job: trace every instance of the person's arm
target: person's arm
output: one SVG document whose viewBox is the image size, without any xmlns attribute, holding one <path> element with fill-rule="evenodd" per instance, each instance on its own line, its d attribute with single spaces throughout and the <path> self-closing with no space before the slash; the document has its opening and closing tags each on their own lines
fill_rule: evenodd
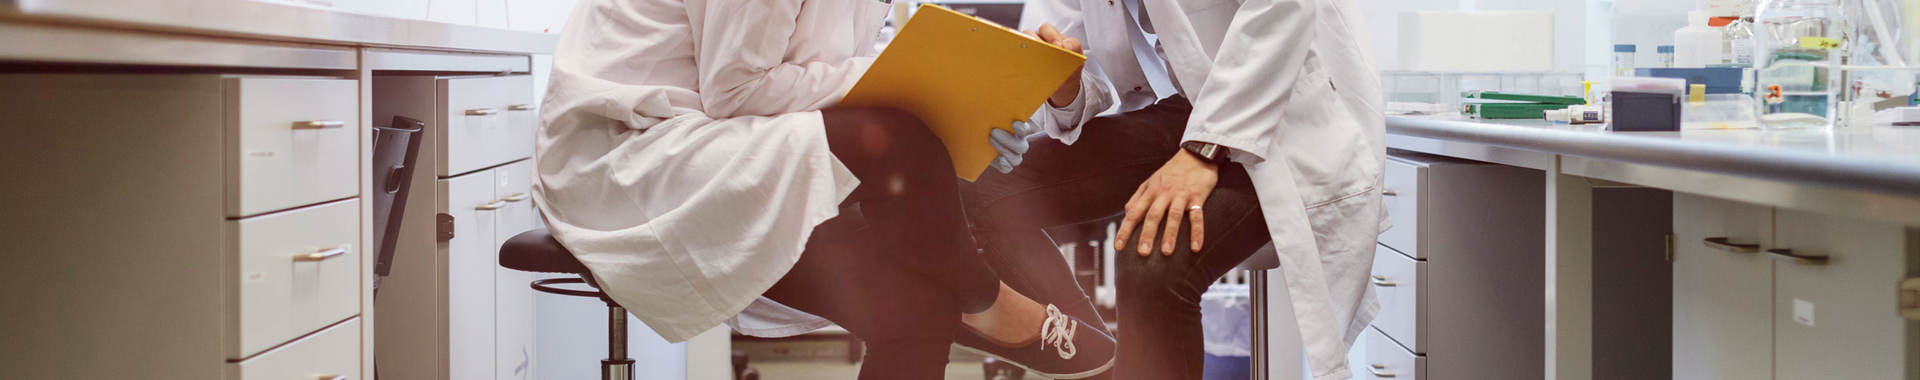
<svg viewBox="0 0 1920 380">
<path fill-rule="evenodd" d="M 1291 101 L 1297 81 L 1308 72 L 1303 68 L 1315 37 L 1316 0 L 1248 0 L 1235 15 L 1214 58 L 1212 69 L 1203 86 L 1205 92 L 1196 99 L 1183 140 L 1210 143 L 1233 149 L 1235 159 L 1256 161 L 1265 160 L 1271 142 L 1279 129 L 1282 109 Z"/>
<path fill-rule="evenodd" d="M 1247 0 L 1235 15 L 1214 58 L 1213 65 L 1197 98 L 1182 141 L 1212 143 L 1232 150 L 1232 157 L 1250 166 L 1266 159 L 1267 150 L 1280 128 L 1280 111 L 1293 99 L 1294 85 L 1305 72 L 1303 68 L 1314 40 L 1316 0 Z M 1178 153 L 1141 185 L 1126 206 L 1126 214 L 1116 234 L 1115 249 L 1125 251 L 1128 237 L 1138 227 L 1137 253 L 1144 256 L 1156 250 L 1171 255 L 1183 218 L 1191 225 L 1191 250 L 1198 251 L 1203 247 L 1204 221 L 1201 209 L 1218 180 L 1218 165 L 1183 150 Z"/>
<path fill-rule="evenodd" d="M 1033 124 L 1053 138 L 1071 145 L 1079 136 L 1081 126 L 1113 106 L 1112 89 L 1105 75 L 1098 69 L 1097 62 L 1089 61 L 1077 76 L 1077 80 L 1066 83 L 1032 118 Z M 1054 15 L 1051 21 L 1057 25 L 1064 25 L 1057 32 L 1069 38 L 1084 42 L 1087 37 L 1081 9 L 1081 0 L 1042 0 L 1047 2 Z"/>
<path fill-rule="evenodd" d="M 798 64 L 785 62 L 789 39 L 794 35 L 802 0 L 709 0 L 689 2 L 688 15 L 694 36 L 699 81 L 698 86 L 703 109 L 711 117 L 726 117 L 752 115 L 768 115 L 819 109 L 838 101 L 872 63 L 872 57 L 862 57 L 834 63 L 814 62 Z"/>
</svg>

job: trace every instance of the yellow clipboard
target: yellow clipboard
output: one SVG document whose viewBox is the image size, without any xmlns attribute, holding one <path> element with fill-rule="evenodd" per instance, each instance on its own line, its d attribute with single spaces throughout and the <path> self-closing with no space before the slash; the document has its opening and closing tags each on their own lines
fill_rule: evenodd
<svg viewBox="0 0 1920 380">
<path fill-rule="evenodd" d="M 909 112 L 921 119 L 942 139 L 954 163 L 956 176 L 971 181 L 977 179 L 997 155 L 988 138 L 990 128 L 1008 129 L 1011 122 L 1028 119 L 1086 61 L 1084 56 L 1043 42 L 1028 35 L 932 4 L 923 5 L 839 104 L 852 107 L 890 107 Z"/>
</svg>

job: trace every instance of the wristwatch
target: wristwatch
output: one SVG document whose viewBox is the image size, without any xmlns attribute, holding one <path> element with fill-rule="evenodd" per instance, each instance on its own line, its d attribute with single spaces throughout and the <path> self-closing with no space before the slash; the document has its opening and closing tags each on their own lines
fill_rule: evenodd
<svg viewBox="0 0 1920 380">
<path fill-rule="evenodd" d="M 1223 165 L 1230 162 L 1230 149 L 1216 144 L 1197 141 L 1190 141 L 1182 144 L 1182 148 L 1186 151 L 1205 161 L 1218 165 Z"/>
</svg>

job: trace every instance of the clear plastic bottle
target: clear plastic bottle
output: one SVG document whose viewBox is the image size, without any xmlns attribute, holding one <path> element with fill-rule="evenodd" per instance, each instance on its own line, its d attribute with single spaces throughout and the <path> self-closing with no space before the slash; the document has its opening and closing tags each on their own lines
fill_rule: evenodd
<svg viewBox="0 0 1920 380">
<path fill-rule="evenodd" d="M 1763 0 L 1759 5 L 1754 26 L 1756 48 L 1757 79 L 1755 95 L 1760 106 L 1761 123 L 1770 129 L 1829 128 L 1834 125 L 1841 88 L 1838 75 L 1843 42 L 1840 0 Z"/>
<path fill-rule="evenodd" d="M 1636 51 L 1638 46 L 1631 44 L 1616 44 L 1613 49 L 1614 53 L 1613 66 L 1614 72 L 1614 76 L 1621 77 L 1630 77 L 1635 75 Z"/>
<path fill-rule="evenodd" d="M 1722 28 L 1725 47 L 1723 58 L 1723 63 L 1750 66 L 1754 64 L 1755 48 L 1754 35 L 1752 26 L 1754 22 L 1753 17 L 1744 17 L 1729 24 Z"/>
</svg>

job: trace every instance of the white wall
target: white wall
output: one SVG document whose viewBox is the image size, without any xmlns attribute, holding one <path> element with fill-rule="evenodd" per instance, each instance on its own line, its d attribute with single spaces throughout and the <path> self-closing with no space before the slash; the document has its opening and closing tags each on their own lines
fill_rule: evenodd
<svg viewBox="0 0 1920 380">
<path fill-rule="evenodd" d="M 1382 70 L 1398 70 L 1404 67 L 1398 47 L 1399 15 L 1405 12 L 1430 11 L 1549 11 L 1554 13 L 1554 64 L 1554 71 L 1600 73 L 1605 71 L 1610 61 L 1610 45 L 1605 42 L 1612 25 L 1608 24 L 1607 10 L 1611 3 L 1607 0 L 1357 0 L 1362 29 L 1358 31 L 1368 43 L 1367 49 L 1373 54 L 1377 67 Z M 1672 0 L 1645 0 L 1655 2 Z M 1498 36 L 1489 36 L 1494 41 Z"/>
</svg>

